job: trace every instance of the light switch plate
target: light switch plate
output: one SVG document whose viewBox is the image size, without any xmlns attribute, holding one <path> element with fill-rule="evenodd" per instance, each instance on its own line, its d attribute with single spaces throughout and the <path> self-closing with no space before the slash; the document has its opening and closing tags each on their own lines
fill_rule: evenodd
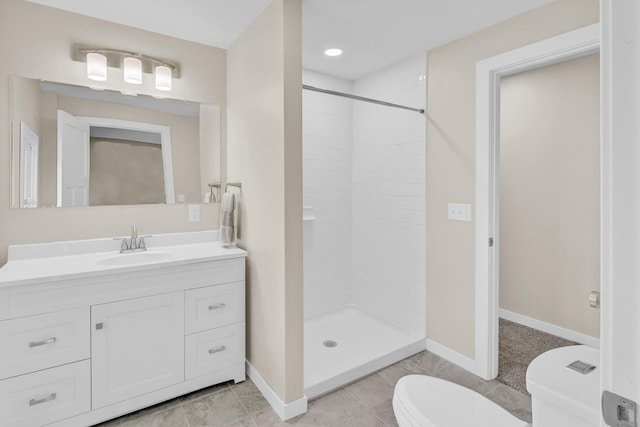
<svg viewBox="0 0 640 427">
<path fill-rule="evenodd" d="M 199 222 L 200 220 L 200 205 L 195 204 L 193 205 L 188 205 L 188 218 L 189 222 Z"/>
<path fill-rule="evenodd" d="M 471 204 L 453 203 L 448 203 L 448 220 L 465 221 L 469 222 L 472 221 L 472 211 Z"/>
</svg>

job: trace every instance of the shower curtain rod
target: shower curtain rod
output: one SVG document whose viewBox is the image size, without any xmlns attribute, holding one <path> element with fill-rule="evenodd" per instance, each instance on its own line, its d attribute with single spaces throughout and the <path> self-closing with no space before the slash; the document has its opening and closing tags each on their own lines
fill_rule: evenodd
<svg viewBox="0 0 640 427">
<path fill-rule="evenodd" d="M 387 102 L 369 98 L 359 96 L 341 92 L 325 89 L 324 89 L 302 84 L 303 89 L 327 94 L 334 95 L 356 100 L 372 103 L 385 106 L 403 109 L 417 112 L 421 114 L 425 114 L 425 110 Z"/>
</svg>

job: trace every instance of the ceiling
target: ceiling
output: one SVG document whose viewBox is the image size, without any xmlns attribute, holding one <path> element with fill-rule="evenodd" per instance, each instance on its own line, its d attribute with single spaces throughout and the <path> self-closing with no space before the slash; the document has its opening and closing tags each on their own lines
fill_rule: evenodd
<svg viewBox="0 0 640 427">
<path fill-rule="evenodd" d="M 303 63 L 306 68 L 353 80 L 418 54 L 442 45 L 517 15 L 551 2 L 552 0 L 343 0 L 304 0 L 303 31 L 304 36 Z M 340 47 L 344 52 L 341 57 L 329 58 L 322 54 L 327 47 Z"/>
<path fill-rule="evenodd" d="M 303 63 L 305 68 L 352 80 L 356 79 L 422 52 L 426 51 L 553 1 L 548 0 L 303 0 Z M 218 47 L 227 48 L 265 8 L 271 0 L 120 0 L 98 1 L 76 0 L 28 0 L 38 3 L 187 40 Z M 343 48 L 344 54 L 338 57 L 326 57 L 323 52 L 330 47 Z"/>
<path fill-rule="evenodd" d="M 227 48 L 256 18 L 272 0 L 110 0 L 106 1 L 86 0 L 27 0 L 29 1 L 105 20 L 212 46 Z M 117 46 L 123 50 L 127 47 Z"/>
</svg>

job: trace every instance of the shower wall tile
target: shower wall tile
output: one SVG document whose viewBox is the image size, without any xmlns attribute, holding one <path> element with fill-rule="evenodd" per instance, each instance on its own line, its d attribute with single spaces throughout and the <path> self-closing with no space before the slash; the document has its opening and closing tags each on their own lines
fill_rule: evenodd
<svg viewBox="0 0 640 427">
<path fill-rule="evenodd" d="M 425 246 L 426 224 L 425 203 L 426 129 L 425 116 L 415 112 L 359 102 L 353 105 L 353 206 L 353 295 L 355 304 L 405 329 L 424 335 L 426 298 L 425 279 Z M 419 108 L 426 108 L 426 89 L 424 78 L 426 71 L 426 56 L 420 55 L 409 60 L 355 81 L 353 89 L 355 94 Z"/>
<path fill-rule="evenodd" d="M 303 153 L 304 205 L 312 207 L 316 220 L 304 222 L 305 251 L 304 256 L 304 311 L 305 317 L 341 307 L 352 302 L 352 138 L 353 102 L 347 99 L 303 90 Z M 303 82 L 310 85 L 345 92 L 352 92 L 352 82 L 305 70 L 303 74 Z"/>
<path fill-rule="evenodd" d="M 415 302 L 425 300 L 425 117 L 414 112 L 385 107 L 303 90 L 304 182 L 304 205 L 313 207 L 316 221 L 305 221 L 305 317 L 353 303 L 405 329 L 424 335 L 425 319 L 425 304 Z M 372 97 L 396 103 L 425 108 L 426 88 L 420 76 L 425 74 L 426 57 L 420 56 L 366 77 L 354 83 L 308 71 L 302 76 L 305 84 Z"/>
</svg>

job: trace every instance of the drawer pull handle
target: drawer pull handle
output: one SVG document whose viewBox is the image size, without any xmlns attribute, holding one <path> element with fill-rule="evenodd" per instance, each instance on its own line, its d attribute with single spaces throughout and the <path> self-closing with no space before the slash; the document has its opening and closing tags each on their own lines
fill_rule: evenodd
<svg viewBox="0 0 640 427">
<path fill-rule="evenodd" d="M 31 348 L 41 346 L 55 343 L 57 340 L 57 338 L 56 337 L 52 337 L 45 340 L 39 341 L 33 341 L 29 343 L 29 347 Z"/>
<path fill-rule="evenodd" d="M 40 399 L 30 399 L 29 404 L 29 406 L 33 406 L 37 405 L 57 399 L 56 398 L 56 393 L 52 393 L 48 396 Z"/>
<path fill-rule="evenodd" d="M 226 307 L 226 304 L 224 303 L 219 303 L 221 304 L 212 305 L 208 306 L 208 310 L 212 311 L 214 310 L 221 309 Z"/>
<path fill-rule="evenodd" d="M 227 350 L 225 346 L 221 346 L 215 349 L 209 349 L 209 354 L 213 354 Z"/>
</svg>

